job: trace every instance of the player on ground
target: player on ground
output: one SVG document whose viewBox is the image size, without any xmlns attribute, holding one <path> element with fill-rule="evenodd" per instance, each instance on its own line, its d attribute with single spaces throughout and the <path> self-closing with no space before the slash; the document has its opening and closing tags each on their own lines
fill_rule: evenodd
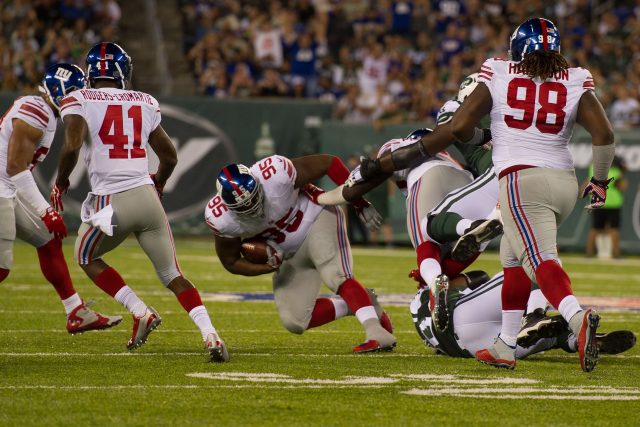
<svg viewBox="0 0 640 427">
<path fill-rule="evenodd" d="M 124 281 L 118 272 L 101 258 L 133 233 L 153 264 L 160 281 L 175 294 L 178 300 L 200 330 L 211 361 L 218 362 L 228 361 L 229 357 L 224 343 L 218 335 L 196 288 L 183 276 L 177 261 L 172 234 L 159 197 L 177 162 L 176 151 L 170 139 L 160 124 L 161 118 L 158 102 L 148 94 L 125 89 L 131 77 L 131 60 L 124 50 L 115 43 L 102 42 L 93 47 L 87 54 L 88 75 L 91 88 L 75 92 L 62 101 L 61 113 L 65 127 L 65 143 L 61 155 L 56 185 L 51 196 L 53 205 L 62 209 L 61 196 L 69 186 L 68 179 L 76 164 L 85 136 L 89 139 L 85 156 L 92 188 L 82 207 L 83 223 L 79 229 L 74 252 L 77 261 L 88 276 L 103 290 L 127 308 L 133 315 L 133 332 L 126 348 L 132 350 L 144 344 L 148 336 L 161 322 L 160 315 L 152 308 L 147 306 Z M 157 172 L 150 176 L 148 171 L 147 146 L 151 147 L 161 160 Z"/>
<path fill-rule="evenodd" d="M 323 207 L 317 203 L 318 198 L 322 199 L 324 192 L 310 183 L 326 175 L 337 184 L 343 184 L 350 173 L 339 158 L 328 155 L 315 155 L 292 159 L 276 155 L 260 160 L 249 168 L 240 164 L 227 165 L 219 174 L 217 184 L 218 192 L 205 208 L 205 220 L 214 233 L 217 254 L 224 267 L 232 273 L 248 276 L 273 273 L 273 293 L 282 324 L 292 333 L 301 334 L 308 329 L 328 323 L 349 314 L 354 314 L 366 330 L 366 341 L 352 349 L 356 353 L 393 349 L 396 344 L 389 318 L 378 304 L 374 294 L 368 292 L 353 276 L 351 249 L 347 238 L 344 212 L 336 206 Z M 242 241 L 257 237 L 268 241 L 269 261 L 263 264 L 252 263 L 242 256 Z M 381 219 L 370 204 L 363 199 L 353 203 L 359 215 L 372 230 L 379 227 Z M 322 282 L 339 296 L 332 298 L 318 298 Z"/>
<path fill-rule="evenodd" d="M 60 102 L 66 94 L 85 87 L 85 76 L 81 69 L 72 64 L 57 64 L 48 68 L 40 88 L 42 96 L 25 96 L 18 98 L 0 120 L 0 283 L 8 277 L 13 261 L 13 242 L 17 237 L 36 248 L 42 272 L 47 280 L 53 285 L 63 304 L 67 315 L 67 330 L 71 334 L 112 327 L 122 320 L 122 316 L 105 316 L 87 308 L 74 288 L 62 250 L 61 239 L 67 235 L 67 230 L 62 218 L 49 204 L 40 192 L 34 180 L 31 170 L 46 157 L 54 137 Z"/>
<path fill-rule="evenodd" d="M 452 318 L 450 328 L 445 331 L 439 330 L 429 308 L 429 291 L 425 288 L 420 289 L 409 307 L 417 331 L 426 345 L 435 349 L 438 353 L 449 356 L 471 358 L 477 351 L 491 346 L 501 328 L 501 294 L 503 286 L 504 274 L 500 273 L 491 278 L 483 271 L 472 271 L 451 279 L 451 287 L 446 301 Z M 560 315 L 551 317 L 544 330 L 540 329 L 541 322 L 536 323 L 537 329 L 532 328 L 531 334 L 518 339 L 515 354 L 516 358 L 521 359 L 535 353 L 555 348 L 559 348 L 572 353 L 577 352 L 577 338 Z M 596 335 L 596 345 L 602 353 L 615 354 L 628 350 L 635 345 L 636 338 L 632 331 L 615 331 L 610 333 Z"/>
<path fill-rule="evenodd" d="M 479 75 L 480 84 L 455 114 L 452 123 L 452 130 L 458 140 L 472 143 L 482 138 L 475 126 L 483 116 L 490 113 L 494 165 L 500 181 L 500 208 L 505 231 L 501 246 L 501 259 L 504 269 L 504 285 L 502 295 L 503 320 L 500 334 L 493 347 L 476 352 L 477 360 L 499 367 L 514 369 L 516 337 L 520 329 L 520 321 L 531 290 L 531 281 L 535 280 L 550 303 L 559 310 L 579 340 L 577 344 L 582 370 L 593 371 L 598 359 L 596 337 L 599 315 L 591 309 L 582 309 L 572 292 L 569 278 L 558 262 L 556 243 L 557 227 L 572 211 L 578 195 L 578 186 L 568 145 L 575 122 L 581 124 L 592 135 L 594 175 L 582 196 L 592 196 L 587 209 L 601 208 L 606 197 L 608 171 L 614 156 L 614 142 L 612 128 L 600 103 L 594 93 L 594 83 L 591 74 L 583 68 L 571 68 L 560 52 L 560 38 L 556 27 L 551 21 L 536 17 L 525 22 L 516 28 L 510 40 L 510 60 L 489 59 L 482 65 Z"/>
</svg>

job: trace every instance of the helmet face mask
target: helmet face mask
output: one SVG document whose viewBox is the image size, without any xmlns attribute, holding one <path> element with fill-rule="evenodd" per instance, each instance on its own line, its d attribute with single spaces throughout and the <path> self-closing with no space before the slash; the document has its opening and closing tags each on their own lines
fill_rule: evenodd
<svg viewBox="0 0 640 427">
<path fill-rule="evenodd" d="M 528 54 L 534 51 L 540 50 L 544 50 L 560 52 L 560 36 L 557 27 L 550 20 L 543 18 L 534 18 L 526 21 L 521 24 L 515 29 L 510 38 L 509 47 L 509 60 L 519 62 Z"/>
<path fill-rule="evenodd" d="M 39 91 L 49 98 L 51 103 L 59 110 L 63 98 L 75 90 L 84 89 L 87 84 L 84 72 L 76 65 L 64 63 L 60 63 L 51 66 L 46 70 L 45 75 L 39 87 Z"/>
<path fill-rule="evenodd" d="M 219 174 L 216 184 L 218 193 L 221 197 L 228 208 L 239 216 L 248 217 L 260 217 L 264 216 L 264 191 L 260 182 L 253 177 L 248 167 L 241 164 L 232 164 L 223 168 Z"/>
<path fill-rule="evenodd" d="M 92 47 L 89 51 L 86 58 L 87 70 L 87 74 L 92 87 L 96 81 L 103 80 L 115 81 L 119 84 L 121 89 L 125 89 L 131 78 L 132 70 L 132 62 L 130 56 L 118 44 L 110 42 L 102 42 Z"/>
</svg>

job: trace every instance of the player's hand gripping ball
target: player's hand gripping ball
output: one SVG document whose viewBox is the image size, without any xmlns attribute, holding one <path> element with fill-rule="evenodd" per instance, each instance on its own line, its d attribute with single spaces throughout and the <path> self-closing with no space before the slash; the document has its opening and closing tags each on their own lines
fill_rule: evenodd
<svg viewBox="0 0 640 427">
<path fill-rule="evenodd" d="M 261 239 L 249 239 L 244 241 L 241 246 L 241 253 L 248 262 L 259 264 L 268 264 L 275 269 L 279 268 L 283 261 L 284 260 L 283 251 L 275 242 Z"/>
</svg>

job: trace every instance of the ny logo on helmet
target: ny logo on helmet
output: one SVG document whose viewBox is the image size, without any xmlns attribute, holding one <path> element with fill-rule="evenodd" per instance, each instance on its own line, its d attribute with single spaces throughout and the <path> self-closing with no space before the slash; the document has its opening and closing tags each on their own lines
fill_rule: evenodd
<svg viewBox="0 0 640 427">
<path fill-rule="evenodd" d="M 72 71 L 62 68 L 57 68 L 56 72 L 54 77 L 63 82 L 65 82 L 69 81 L 69 80 L 72 75 Z"/>
</svg>

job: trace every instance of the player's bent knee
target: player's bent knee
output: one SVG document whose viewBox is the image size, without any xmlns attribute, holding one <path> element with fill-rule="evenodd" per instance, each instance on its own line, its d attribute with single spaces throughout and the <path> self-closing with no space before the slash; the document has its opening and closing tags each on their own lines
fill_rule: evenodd
<svg viewBox="0 0 640 427">
<path fill-rule="evenodd" d="M 298 318 L 290 313 L 280 313 L 280 318 L 283 325 L 289 332 L 300 335 L 304 333 L 308 326 L 309 320 L 304 321 Z"/>
<path fill-rule="evenodd" d="M 165 287 L 168 287 L 171 282 L 175 279 L 182 276 L 181 272 L 174 266 L 168 268 L 156 270 L 157 275 L 160 280 Z"/>
</svg>

